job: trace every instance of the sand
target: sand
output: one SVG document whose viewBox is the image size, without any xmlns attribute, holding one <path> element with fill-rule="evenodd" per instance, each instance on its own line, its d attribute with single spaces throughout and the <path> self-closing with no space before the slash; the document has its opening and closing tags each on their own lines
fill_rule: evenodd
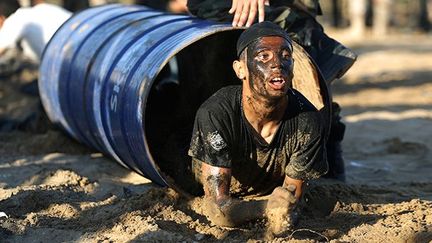
<svg viewBox="0 0 432 243">
<path fill-rule="evenodd" d="M 334 83 L 334 99 L 341 104 L 347 131 L 343 144 L 347 163 L 347 183 L 321 179 L 309 182 L 299 223 L 290 233 L 271 239 L 266 238 L 266 223 L 262 221 L 252 222 L 240 228 L 226 228 L 214 226 L 200 214 L 200 200 L 189 201 L 171 189 L 158 187 L 139 175 L 124 168 L 111 159 L 76 142 L 48 123 L 38 110 L 40 106 L 38 96 L 23 93 L 22 85 L 31 83 L 38 73 L 28 68 L 21 72 L 0 79 L 0 210 L 0 242 L 208 242 L 221 240 L 232 242 L 261 242 L 265 241 L 282 242 L 431 242 L 432 235 L 432 38 L 425 36 L 398 36 L 381 39 L 370 39 L 359 41 L 346 39 L 344 43 L 353 47 L 360 55 L 358 61 L 344 78 Z M 13 119 L 16 123 L 6 122 Z"/>
</svg>

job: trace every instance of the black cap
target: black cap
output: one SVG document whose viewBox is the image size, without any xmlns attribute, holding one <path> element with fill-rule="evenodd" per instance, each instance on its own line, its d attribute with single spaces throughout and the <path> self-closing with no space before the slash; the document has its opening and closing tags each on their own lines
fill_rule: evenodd
<svg viewBox="0 0 432 243">
<path fill-rule="evenodd" d="M 237 56 L 240 56 L 241 52 L 251 43 L 259 38 L 269 36 L 277 36 L 281 37 L 285 39 L 289 42 L 291 50 L 292 52 L 292 43 L 291 39 L 285 31 L 279 26 L 271 22 L 267 21 L 264 21 L 259 23 L 254 24 L 250 27 L 242 32 L 237 42 Z"/>
</svg>

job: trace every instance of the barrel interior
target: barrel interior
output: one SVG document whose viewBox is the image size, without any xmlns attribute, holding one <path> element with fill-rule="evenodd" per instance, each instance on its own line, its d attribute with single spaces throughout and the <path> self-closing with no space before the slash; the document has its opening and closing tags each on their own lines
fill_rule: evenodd
<svg viewBox="0 0 432 243">
<path fill-rule="evenodd" d="M 180 190 L 193 194 L 200 194 L 200 188 L 196 185 L 191 169 L 191 159 L 187 154 L 191 138 L 195 114 L 200 105 L 215 92 L 224 86 L 240 84 L 232 68 L 232 63 L 236 58 L 236 41 L 240 33 L 237 29 L 229 31 L 219 32 L 199 40 L 180 51 L 160 72 L 154 82 L 146 102 L 145 119 L 145 128 L 147 144 L 155 164 L 159 167 L 159 171 L 167 180 L 170 185 Z M 178 73 L 174 70 L 178 67 Z"/>
</svg>

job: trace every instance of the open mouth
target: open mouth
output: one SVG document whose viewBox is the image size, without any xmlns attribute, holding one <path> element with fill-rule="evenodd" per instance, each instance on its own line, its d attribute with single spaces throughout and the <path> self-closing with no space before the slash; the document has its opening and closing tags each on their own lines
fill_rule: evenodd
<svg viewBox="0 0 432 243">
<path fill-rule="evenodd" d="M 278 77 L 271 79 L 269 82 L 269 84 L 272 89 L 279 90 L 283 89 L 286 82 L 283 78 L 279 77 Z"/>
</svg>

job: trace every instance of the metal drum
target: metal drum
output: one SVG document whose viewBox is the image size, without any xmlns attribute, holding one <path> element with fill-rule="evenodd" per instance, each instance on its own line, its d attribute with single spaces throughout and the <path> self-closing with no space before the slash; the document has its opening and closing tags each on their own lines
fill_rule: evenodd
<svg viewBox="0 0 432 243">
<path fill-rule="evenodd" d="M 43 105 L 51 121 L 59 125 L 74 138 L 113 158 L 124 166 L 136 171 L 159 185 L 168 185 L 183 190 L 193 178 L 190 173 L 190 159 L 187 155 L 195 113 L 201 103 L 221 87 L 234 84 L 240 84 L 231 67 L 235 56 L 235 43 L 241 31 L 226 24 L 207 21 L 184 15 L 172 15 L 140 6 L 114 4 L 89 9 L 72 16 L 56 33 L 48 44 L 43 55 L 40 68 L 39 89 Z M 319 77 L 318 84 L 323 95 L 324 110 L 328 105 L 328 96 L 325 84 Z M 315 70 L 315 76 L 320 77 L 319 72 Z"/>
</svg>

